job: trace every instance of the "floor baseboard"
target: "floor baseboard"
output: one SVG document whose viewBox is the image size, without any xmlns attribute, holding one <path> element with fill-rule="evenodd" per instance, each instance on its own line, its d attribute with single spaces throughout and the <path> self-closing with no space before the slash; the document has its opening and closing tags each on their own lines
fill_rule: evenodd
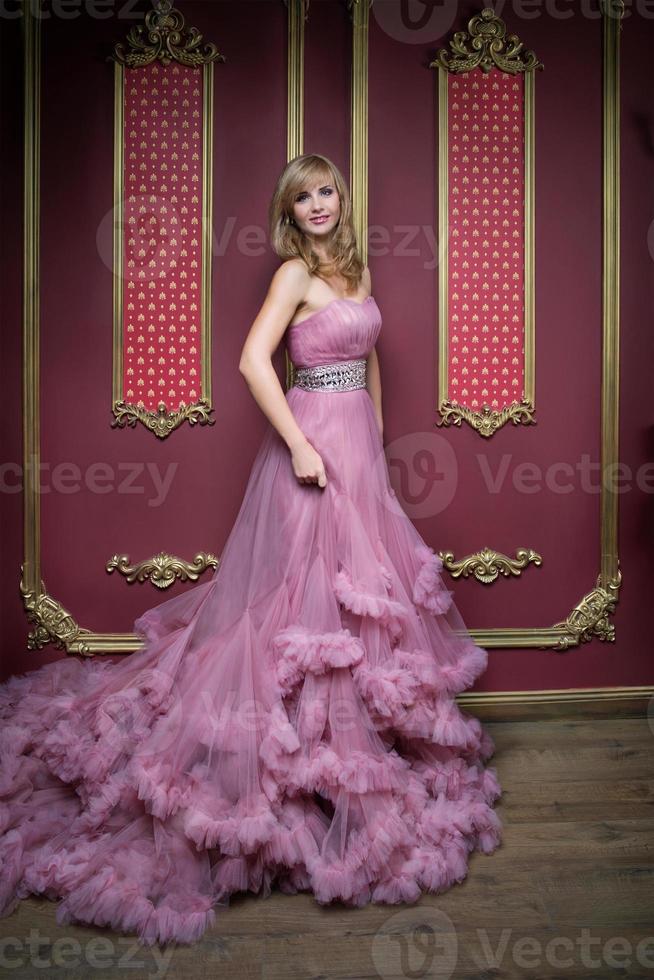
<svg viewBox="0 0 654 980">
<path fill-rule="evenodd" d="M 583 688 L 489 692 L 464 692 L 457 696 L 456 702 L 462 709 L 488 721 L 532 720 L 551 717 L 559 718 L 563 716 L 607 718 L 623 717 L 650 716 L 654 725 L 654 686 L 634 686 L 627 687 Z"/>
</svg>

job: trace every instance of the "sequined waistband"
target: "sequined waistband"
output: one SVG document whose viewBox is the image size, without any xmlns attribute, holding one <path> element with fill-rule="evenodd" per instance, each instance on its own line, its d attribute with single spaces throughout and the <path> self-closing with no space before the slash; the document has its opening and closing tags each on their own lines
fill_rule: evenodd
<svg viewBox="0 0 654 980">
<path fill-rule="evenodd" d="M 297 386 L 306 390 L 335 390 L 340 391 L 357 389 L 366 387 L 366 359 L 356 359 L 296 369 Z"/>
</svg>

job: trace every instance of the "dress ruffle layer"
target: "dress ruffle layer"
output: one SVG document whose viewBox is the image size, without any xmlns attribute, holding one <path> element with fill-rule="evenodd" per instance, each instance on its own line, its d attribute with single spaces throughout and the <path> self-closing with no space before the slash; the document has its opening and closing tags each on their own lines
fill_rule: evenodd
<svg viewBox="0 0 654 980">
<path fill-rule="evenodd" d="M 0 910 L 6 915 L 31 892 L 58 900 L 57 921 L 91 923 L 137 934 L 142 943 L 195 942 L 237 890 L 269 895 L 274 884 L 288 894 L 309 889 L 319 903 L 415 902 L 423 891 L 438 893 L 466 877 L 470 852 L 491 853 L 501 842 L 501 823 L 492 806 L 502 793 L 494 769 L 483 766 L 495 747 L 477 719 L 460 710 L 454 698 L 486 670 L 487 652 L 472 642 L 441 579 L 442 563 L 398 506 L 386 477 L 354 472 L 347 481 L 331 480 L 325 490 L 298 487 L 288 465 L 288 455 L 271 429 L 257 457 L 239 515 L 215 578 L 147 611 L 134 625 L 145 641 L 144 649 L 118 662 L 67 658 L 0 685 L 0 864 Z M 335 396 L 343 413 L 334 424 L 344 430 L 354 395 L 370 451 L 377 450 L 371 402 L 358 391 Z M 291 393 L 296 414 L 315 413 L 320 393 Z M 272 525 L 284 548 L 263 558 Z M 263 486 L 280 488 L 264 502 Z"/>
</svg>

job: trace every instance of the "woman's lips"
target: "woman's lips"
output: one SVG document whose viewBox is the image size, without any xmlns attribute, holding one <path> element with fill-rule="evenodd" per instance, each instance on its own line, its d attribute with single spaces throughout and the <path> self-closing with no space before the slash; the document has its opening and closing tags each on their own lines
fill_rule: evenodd
<svg viewBox="0 0 654 980">
<path fill-rule="evenodd" d="M 310 219 L 313 223 L 317 224 L 321 224 L 327 221 L 329 216 L 325 215 L 318 218 L 314 218 Z"/>
</svg>

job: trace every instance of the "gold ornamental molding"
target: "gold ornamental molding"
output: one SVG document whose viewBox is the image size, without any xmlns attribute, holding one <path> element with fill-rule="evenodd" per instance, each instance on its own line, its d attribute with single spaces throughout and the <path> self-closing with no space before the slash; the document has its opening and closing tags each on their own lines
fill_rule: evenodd
<svg viewBox="0 0 654 980">
<path fill-rule="evenodd" d="M 184 406 L 178 410 L 168 411 L 164 402 L 160 402 L 156 413 L 150 412 L 134 404 L 127 404 L 122 400 L 114 402 L 114 413 L 115 417 L 111 424 L 112 427 L 136 426 L 137 422 L 141 423 L 158 437 L 163 439 L 186 420 L 191 426 L 197 423 L 214 425 L 216 420 L 209 416 L 213 409 L 206 398 L 201 398 L 192 405 Z"/>
<path fill-rule="evenodd" d="M 46 591 L 44 583 L 40 582 L 40 589 L 36 591 L 28 587 L 23 576 L 24 565 L 21 565 L 21 573 L 20 590 L 28 621 L 36 626 L 28 635 L 27 644 L 28 650 L 39 650 L 51 643 L 57 648 L 63 648 L 69 653 L 77 653 L 88 654 L 84 638 L 92 635 L 90 630 L 81 628 L 72 615 Z"/>
<path fill-rule="evenodd" d="M 468 32 L 456 32 L 450 43 L 450 50 L 440 49 L 428 67 L 438 69 L 438 221 L 441 250 L 438 278 L 439 312 L 438 426 L 460 425 L 463 420 L 481 436 L 490 438 L 509 421 L 516 425 L 535 425 L 535 337 L 534 252 L 534 71 L 544 67 L 532 51 L 525 51 L 516 34 L 506 35 L 506 23 L 488 6 L 468 21 Z M 486 74 L 494 68 L 511 75 L 524 74 L 524 239 L 524 383 L 521 397 L 498 410 L 485 403 L 480 409 L 462 405 L 451 399 L 449 389 L 449 262 L 448 257 L 450 237 L 449 221 L 448 76 L 452 74 L 461 75 L 478 68 Z"/>
<path fill-rule="evenodd" d="M 154 9 L 145 15 L 145 25 L 133 25 L 124 42 L 115 43 L 111 58 L 114 62 L 114 231 L 113 262 L 114 278 L 113 301 L 113 325 L 112 428 L 136 427 L 140 423 L 158 438 L 164 439 L 186 421 L 191 425 L 213 425 L 211 363 L 212 275 L 213 157 L 213 115 L 214 63 L 227 61 L 213 43 L 205 42 L 197 28 L 186 25 L 184 16 L 172 6 L 171 0 L 153 0 Z M 124 258 L 124 241 L 126 190 L 125 181 L 125 99 L 128 74 L 146 67 L 158 61 L 164 68 L 173 63 L 201 70 L 202 84 L 202 157 L 201 162 L 202 188 L 200 225 L 201 259 L 199 298 L 200 314 L 201 355 L 199 366 L 201 394 L 190 403 L 181 400 L 177 408 L 168 409 L 165 402 L 158 400 L 156 410 L 128 397 L 124 390 L 124 317 L 125 307 L 124 284 L 127 273 Z M 149 194 L 148 200 L 164 214 L 169 210 L 169 202 L 158 203 L 157 195 Z M 178 169 L 188 168 L 188 162 L 183 159 Z M 168 251 L 161 248 L 161 257 Z"/>
<path fill-rule="evenodd" d="M 478 412 L 453 402 L 448 399 L 443 399 L 440 404 L 441 419 L 439 425 L 460 425 L 463 419 L 482 436 L 487 437 L 491 436 L 506 423 L 510 421 L 515 425 L 522 424 L 536 424 L 533 416 L 534 408 L 532 403 L 526 399 L 497 411 L 485 406 Z"/>
<path fill-rule="evenodd" d="M 614 610 L 621 581 L 618 556 L 618 493 L 606 477 L 618 461 L 619 393 L 619 127 L 619 43 L 621 24 L 614 11 L 622 12 L 622 5 L 603 3 L 603 295 L 602 326 L 600 540 L 601 567 L 596 586 L 577 603 L 567 617 L 552 626 L 469 630 L 476 644 L 488 648 L 534 648 L 567 649 L 591 639 L 614 640 L 614 632 L 608 619 Z M 42 21 L 30 0 L 23 0 L 24 87 L 24 206 L 22 347 L 23 359 L 22 396 L 23 428 L 23 515 L 24 561 L 21 566 L 20 589 L 28 621 L 36 627 L 27 640 L 31 650 L 52 642 L 72 654 L 129 653 L 144 646 L 142 639 L 133 633 L 100 633 L 82 627 L 72 612 L 63 608 L 41 579 L 41 517 L 38 478 L 41 454 L 40 425 L 40 234 L 40 58 Z M 596 703 L 598 713 L 615 711 L 616 706 L 642 705 L 654 692 L 651 688 L 612 688 L 595 691 L 463 692 L 457 697 L 461 704 L 473 705 L 475 711 L 530 710 L 539 703 L 552 711 L 556 705 L 575 705 L 575 711 Z"/>
<path fill-rule="evenodd" d="M 303 153 L 304 139 L 304 45 L 305 23 L 308 19 L 309 7 L 309 0 L 283 0 L 287 10 L 287 162 Z"/>
<path fill-rule="evenodd" d="M 149 579 L 151 583 L 160 589 L 165 589 L 171 586 L 176 580 L 185 581 L 197 581 L 200 575 L 210 567 L 217 568 L 220 560 L 213 555 L 205 552 L 198 552 L 190 562 L 162 551 L 152 558 L 145 559 L 133 565 L 130 564 L 129 556 L 125 554 L 120 555 L 116 554 L 106 563 L 106 571 L 112 574 L 115 569 L 130 583 L 137 581 L 141 583 Z"/>
<path fill-rule="evenodd" d="M 158 60 L 165 66 L 175 61 L 188 67 L 198 67 L 216 60 L 225 61 L 224 57 L 213 43 L 206 43 L 201 50 L 202 36 L 195 27 L 185 25 L 185 18 L 179 11 L 173 8 L 172 0 L 153 0 L 153 9 L 145 15 L 145 24 L 133 26 L 127 36 L 127 49 L 122 41 L 114 46 L 114 57 L 119 63 L 128 68 L 139 68 Z"/>
<path fill-rule="evenodd" d="M 360 253 L 364 264 L 367 262 L 368 206 L 368 127 L 369 13 L 373 0 L 346 0 L 352 26 L 351 116 L 350 167 L 350 189 L 353 212 L 353 221 Z"/>
<path fill-rule="evenodd" d="M 499 574 L 507 577 L 512 576 L 520 576 L 523 570 L 531 563 L 537 566 L 542 566 L 542 558 L 537 552 L 528 548 L 518 548 L 513 559 L 504 554 L 485 547 L 480 551 L 460 559 L 455 559 L 454 553 L 442 550 L 439 554 L 445 567 L 451 574 L 453 578 L 463 577 L 467 578 L 472 574 L 480 583 L 489 584 L 497 580 Z"/>
<path fill-rule="evenodd" d="M 437 65 L 450 72 L 464 73 L 479 67 L 486 74 L 495 67 L 502 71 L 512 74 L 531 71 L 543 67 L 532 50 L 523 51 L 523 46 L 517 35 L 512 34 L 507 37 L 505 22 L 489 7 L 484 7 L 481 13 L 472 17 L 468 23 L 468 32 L 462 31 L 456 32 L 450 43 L 451 52 L 444 48 L 439 50 L 434 61 L 430 67 Z"/>
<path fill-rule="evenodd" d="M 287 9 L 287 162 L 304 153 L 304 49 L 305 23 L 308 19 L 309 0 L 283 0 Z M 294 366 L 285 348 L 285 385 L 287 391 L 293 386 L 295 378 Z"/>
<path fill-rule="evenodd" d="M 615 610 L 615 606 L 618 600 L 618 593 L 621 582 L 621 576 L 619 571 L 617 577 L 605 588 L 601 583 L 601 577 L 598 578 L 596 587 L 583 597 L 564 621 L 554 625 L 562 631 L 556 646 L 557 649 L 564 650 L 591 640 L 595 637 L 605 641 L 615 641 L 615 628 L 608 618 Z"/>
</svg>

